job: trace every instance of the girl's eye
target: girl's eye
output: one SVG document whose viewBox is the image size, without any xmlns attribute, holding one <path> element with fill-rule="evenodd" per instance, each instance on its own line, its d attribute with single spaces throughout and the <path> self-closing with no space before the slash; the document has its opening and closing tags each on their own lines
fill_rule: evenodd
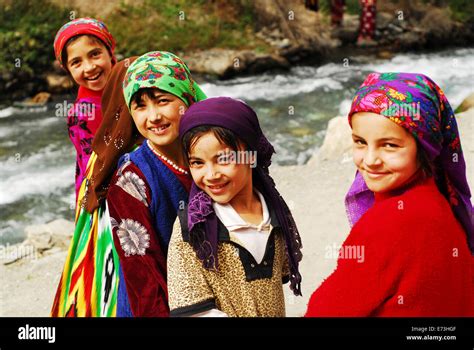
<svg viewBox="0 0 474 350">
<path fill-rule="evenodd" d="M 202 165 L 202 162 L 201 161 L 193 160 L 191 161 L 190 162 L 190 166 L 192 167 L 196 167 Z"/>
<path fill-rule="evenodd" d="M 137 104 L 132 105 L 132 109 L 135 110 L 136 110 L 146 107 L 144 103 L 135 103 Z"/>
<path fill-rule="evenodd" d="M 75 60 L 73 61 L 69 64 L 73 67 L 77 66 L 79 64 L 79 60 Z"/>
<path fill-rule="evenodd" d="M 398 145 L 391 143 L 386 143 L 385 142 L 384 147 L 389 148 L 397 148 L 398 146 Z"/>
<path fill-rule="evenodd" d="M 159 98 L 158 103 L 167 103 L 171 101 L 168 99 L 160 99 Z"/>
<path fill-rule="evenodd" d="M 219 157 L 218 162 L 220 164 L 229 164 L 231 161 L 231 157 L 227 155 L 225 156 L 223 156 Z"/>
<path fill-rule="evenodd" d="M 366 143 L 362 140 L 358 139 L 354 139 L 354 143 L 357 145 L 363 145 Z"/>
<path fill-rule="evenodd" d="M 95 51 L 92 53 L 92 57 L 96 57 L 100 55 L 102 53 L 99 51 Z"/>
</svg>

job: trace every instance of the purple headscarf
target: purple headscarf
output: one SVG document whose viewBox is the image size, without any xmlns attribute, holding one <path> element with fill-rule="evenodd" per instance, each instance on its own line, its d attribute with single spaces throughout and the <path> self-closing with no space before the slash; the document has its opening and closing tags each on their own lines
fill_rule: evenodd
<svg viewBox="0 0 474 350">
<path fill-rule="evenodd" d="M 438 188 L 448 201 L 456 217 L 462 225 L 467 235 L 469 247 L 474 252 L 473 208 L 470 201 L 471 194 L 466 177 L 466 166 L 462 151 L 457 125 L 453 111 L 443 91 L 428 77 L 422 74 L 402 73 L 371 73 L 356 92 L 349 114 L 349 124 L 353 114 L 360 112 L 370 112 L 383 115 L 410 132 L 423 148 L 429 159 L 435 166 L 434 177 Z M 369 190 L 361 174 L 357 172 L 356 177 L 346 197 L 346 209 L 351 225 L 355 224 L 366 211 L 374 204 L 374 193 Z"/>
<path fill-rule="evenodd" d="M 301 250 L 301 240 L 295 222 L 287 205 L 275 187 L 275 184 L 268 171 L 274 149 L 261 130 L 257 116 L 253 109 L 242 101 L 226 97 L 207 98 L 192 105 L 184 114 L 180 123 L 180 139 L 191 129 L 199 126 L 208 125 L 223 127 L 231 131 L 247 144 L 251 151 L 257 151 L 257 165 L 253 170 L 253 178 L 255 187 L 262 193 L 269 205 L 275 212 L 284 234 L 290 269 L 290 286 L 295 295 L 301 295 L 301 276 L 298 268 L 298 264 L 302 257 Z M 213 208 L 211 198 L 193 183 L 190 194 L 188 209 L 188 224 L 190 235 L 190 241 L 199 258 L 203 262 L 203 266 L 208 269 L 217 268 L 218 264 L 217 259 L 218 227 L 217 218 Z"/>
</svg>

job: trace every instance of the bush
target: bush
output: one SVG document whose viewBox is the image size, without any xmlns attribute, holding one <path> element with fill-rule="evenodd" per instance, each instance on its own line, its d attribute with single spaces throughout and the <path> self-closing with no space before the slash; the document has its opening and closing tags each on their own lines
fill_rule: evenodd
<svg viewBox="0 0 474 350">
<path fill-rule="evenodd" d="M 253 35 L 253 18 L 251 1 L 197 0 L 192 2 L 183 0 L 147 0 L 139 5 L 123 5 L 107 19 L 107 25 L 116 38 L 118 45 L 117 49 L 123 56 L 137 55 L 153 50 L 165 50 L 177 53 L 190 50 L 204 50 L 214 47 L 237 48 L 255 48 L 263 44 Z"/>
<path fill-rule="evenodd" d="M 42 76 L 45 71 L 51 70 L 51 64 L 54 60 L 53 41 L 57 31 L 68 19 L 68 11 L 50 3 L 46 0 L 21 0 L 17 1 L 4 1 L 0 7 L 0 46 L 2 50 L 0 57 L 0 94 L 13 85 L 22 84 Z"/>
</svg>

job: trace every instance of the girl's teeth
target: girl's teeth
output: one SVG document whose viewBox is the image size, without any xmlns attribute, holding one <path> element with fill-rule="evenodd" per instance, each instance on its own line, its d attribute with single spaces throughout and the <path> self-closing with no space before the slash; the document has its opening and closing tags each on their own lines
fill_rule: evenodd
<svg viewBox="0 0 474 350">
<path fill-rule="evenodd" d="M 89 80 L 94 80 L 98 78 L 100 74 L 99 72 L 98 74 L 93 77 L 87 78 Z"/>
<path fill-rule="evenodd" d="M 164 126 L 157 128 L 153 128 L 150 130 L 156 131 L 160 131 L 165 129 L 169 126 L 167 125 L 165 126 Z"/>
<path fill-rule="evenodd" d="M 212 189 L 219 189 L 224 187 L 226 185 L 222 185 L 218 186 L 211 186 Z"/>
</svg>

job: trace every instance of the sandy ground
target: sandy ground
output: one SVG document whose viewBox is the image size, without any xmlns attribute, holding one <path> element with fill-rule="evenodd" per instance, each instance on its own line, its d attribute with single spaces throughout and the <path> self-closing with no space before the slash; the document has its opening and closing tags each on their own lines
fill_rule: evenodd
<svg viewBox="0 0 474 350">
<path fill-rule="evenodd" d="M 301 265 L 301 271 L 303 278 L 303 297 L 293 297 L 286 286 L 285 290 L 288 316 L 300 316 L 304 314 L 307 302 L 312 292 L 336 267 L 336 259 L 324 257 L 328 247 L 340 246 L 349 232 L 349 227 L 344 210 L 344 197 L 354 176 L 354 166 L 350 158 L 341 156 L 328 160 L 321 160 L 316 156 L 305 166 L 272 167 L 271 172 L 282 195 L 287 201 L 293 212 L 302 237 L 304 256 Z M 26 258 L 12 264 L 5 265 L 0 262 L 0 316 L 48 316 L 66 255 L 66 251 L 54 249 L 42 258 Z M 474 189 L 474 108 L 457 116 L 460 127 L 462 144 L 468 168 L 468 178 L 471 188 Z"/>
</svg>

